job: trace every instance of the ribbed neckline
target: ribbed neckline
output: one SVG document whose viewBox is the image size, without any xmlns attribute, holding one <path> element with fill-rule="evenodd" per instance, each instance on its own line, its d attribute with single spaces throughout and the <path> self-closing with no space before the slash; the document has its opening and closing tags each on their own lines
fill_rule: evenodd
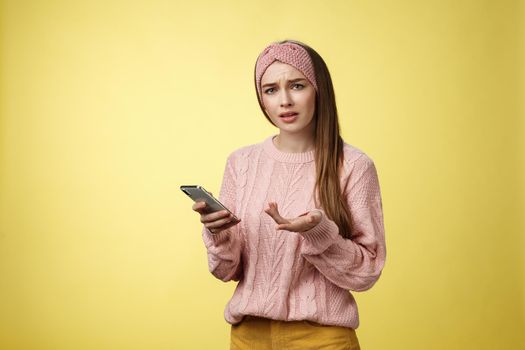
<svg viewBox="0 0 525 350">
<path fill-rule="evenodd" d="M 300 152 L 296 153 L 279 151 L 273 142 L 273 139 L 278 135 L 273 135 L 264 140 L 263 145 L 264 150 L 273 158 L 278 161 L 288 163 L 304 163 L 314 161 L 315 157 L 315 150 L 310 151 L 306 152 Z"/>
</svg>

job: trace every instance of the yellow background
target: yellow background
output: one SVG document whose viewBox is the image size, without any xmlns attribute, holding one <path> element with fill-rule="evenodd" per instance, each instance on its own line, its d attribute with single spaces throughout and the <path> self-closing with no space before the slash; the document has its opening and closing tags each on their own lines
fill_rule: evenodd
<svg viewBox="0 0 525 350">
<path fill-rule="evenodd" d="M 364 150 L 376 163 L 382 191 L 387 243 L 387 262 L 380 281 L 369 291 L 356 294 L 362 322 L 357 332 L 363 349 L 525 349 L 525 306 L 525 131 L 525 5 L 523 1 L 186 1 L 0 1 L 0 349 L 129 349 L 228 349 L 229 331 L 222 312 L 236 285 L 216 280 L 208 271 L 199 218 L 191 209 L 191 202 L 179 189 L 180 184 L 200 184 L 217 195 L 228 153 L 276 133 L 259 110 L 253 84 L 253 65 L 260 50 L 273 41 L 289 38 L 304 41 L 320 53 L 332 72 L 344 140 Z"/>
</svg>

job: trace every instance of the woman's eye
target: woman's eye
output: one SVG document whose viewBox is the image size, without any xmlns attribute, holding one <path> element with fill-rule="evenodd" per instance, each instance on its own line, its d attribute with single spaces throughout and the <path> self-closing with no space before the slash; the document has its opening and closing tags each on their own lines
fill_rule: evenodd
<svg viewBox="0 0 525 350">
<path fill-rule="evenodd" d="M 302 84 L 297 83 L 297 84 L 292 85 L 295 87 L 296 86 L 300 88 L 298 89 L 301 89 L 305 86 Z"/>
<path fill-rule="evenodd" d="M 268 94 L 271 92 L 269 91 L 274 89 L 272 88 L 268 88 L 270 89 L 266 89 L 264 92 Z"/>
</svg>

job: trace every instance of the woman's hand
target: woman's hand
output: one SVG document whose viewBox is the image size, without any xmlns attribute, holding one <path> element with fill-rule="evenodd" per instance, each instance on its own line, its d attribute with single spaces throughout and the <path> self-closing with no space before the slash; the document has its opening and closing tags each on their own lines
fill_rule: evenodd
<svg viewBox="0 0 525 350">
<path fill-rule="evenodd" d="M 211 233 L 216 234 L 237 224 L 242 220 L 239 219 L 235 219 L 234 216 L 225 210 L 211 213 L 205 213 L 206 203 L 204 202 L 195 202 L 192 207 L 192 209 L 200 214 L 200 220 L 204 225 Z"/>
<path fill-rule="evenodd" d="M 317 210 L 313 210 L 296 218 L 290 219 L 286 219 L 281 216 L 278 211 L 277 203 L 273 202 L 269 202 L 269 207 L 264 211 L 271 216 L 277 224 L 278 224 L 276 228 L 280 230 L 286 230 L 296 232 L 302 232 L 307 231 L 311 229 L 317 225 L 321 220 L 323 215 L 321 211 Z"/>
</svg>

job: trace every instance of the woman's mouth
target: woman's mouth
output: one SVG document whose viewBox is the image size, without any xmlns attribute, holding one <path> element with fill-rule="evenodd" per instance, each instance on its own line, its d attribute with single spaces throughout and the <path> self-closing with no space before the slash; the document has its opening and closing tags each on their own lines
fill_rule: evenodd
<svg viewBox="0 0 525 350">
<path fill-rule="evenodd" d="M 279 114 L 280 119 L 286 123 L 291 123 L 293 122 L 297 119 L 298 113 L 294 112 L 287 112 L 289 113 L 284 113 L 280 115 Z"/>
</svg>

